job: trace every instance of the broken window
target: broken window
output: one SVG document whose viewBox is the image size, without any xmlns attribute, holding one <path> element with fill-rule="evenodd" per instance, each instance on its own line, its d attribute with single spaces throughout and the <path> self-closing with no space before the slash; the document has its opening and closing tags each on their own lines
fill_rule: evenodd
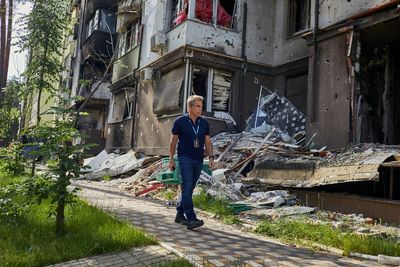
<svg viewBox="0 0 400 267">
<path fill-rule="evenodd" d="M 200 95 L 204 97 L 204 110 L 209 112 L 214 111 L 229 111 L 229 100 L 232 74 L 228 72 L 223 71 L 210 68 L 206 68 L 201 66 L 193 66 L 192 81 L 192 94 Z"/>
<path fill-rule="evenodd" d="M 237 0 L 194 0 L 191 2 L 195 4 L 194 14 L 195 16 L 194 18 L 207 23 L 212 23 L 219 26 L 227 28 L 235 28 L 234 21 L 235 16 L 236 18 L 237 4 Z M 171 28 L 181 23 L 187 19 L 188 15 L 188 0 L 171 0 Z M 213 11 L 216 6 L 216 12 Z"/>
<path fill-rule="evenodd" d="M 231 73 L 225 72 L 219 70 L 215 70 L 214 72 L 213 83 L 213 90 L 212 94 L 213 96 L 212 101 L 212 110 L 215 111 L 228 111 L 231 82 Z"/>
<path fill-rule="evenodd" d="M 233 28 L 233 18 L 236 12 L 236 1 L 228 0 L 196 0 L 195 13 L 195 17 L 201 21 L 208 23 L 212 23 L 224 27 L 229 28 Z M 213 8 L 217 7 L 217 12 L 213 12 Z"/>
<path fill-rule="evenodd" d="M 119 58 L 128 52 L 132 49 L 136 47 L 139 43 L 140 22 L 141 21 L 135 21 L 137 22 L 130 23 L 122 33 L 121 32 L 119 43 L 118 54 Z"/>
<path fill-rule="evenodd" d="M 119 122 L 123 120 L 132 118 L 133 114 L 134 100 L 134 92 L 133 88 L 129 87 L 127 87 L 117 93 L 113 94 L 111 104 L 109 121 L 110 123 Z"/>
<path fill-rule="evenodd" d="M 286 77 L 285 97 L 289 99 L 293 105 L 299 109 L 304 115 L 307 115 L 307 97 L 308 79 L 308 75 L 306 74 L 301 74 L 303 75 L 299 75 Z"/>
<path fill-rule="evenodd" d="M 116 30 L 116 16 L 115 12 L 105 9 L 97 9 L 91 17 L 87 24 L 86 33 L 86 38 L 90 37 L 91 34 L 95 31 L 100 31 L 109 33 L 114 34 Z"/>
<path fill-rule="evenodd" d="M 208 89 L 208 74 L 209 72 L 207 68 L 199 66 L 195 66 L 193 67 L 192 88 L 192 94 L 199 95 L 204 97 L 205 103 L 207 103 Z"/>
<path fill-rule="evenodd" d="M 185 67 L 181 66 L 166 73 L 162 74 L 161 78 L 156 84 L 154 95 L 153 106 L 153 112 L 158 116 L 176 114 L 181 112 L 183 103 L 184 77 L 185 71 Z"/>
<path fill-rule="evenodd" d="M 188 6 L 188 0 L 171 0 L 171 8 L 170 13 L 171 11 L 170 18 L 170 28 L 172 28 L 177 25 L 183 22 L 187 18 Z"/>
<path fill-rule="evenodd" d="M 289 0 L 289 36 L 309 28 L 310 24 L 310 0 Z"/>
</svg>

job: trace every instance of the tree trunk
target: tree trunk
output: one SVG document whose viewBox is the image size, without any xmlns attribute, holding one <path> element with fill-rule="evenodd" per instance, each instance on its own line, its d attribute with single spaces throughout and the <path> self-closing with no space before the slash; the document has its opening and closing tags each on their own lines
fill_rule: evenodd
<svg viewBox="0 0 400 267">
<path fill-rule="evenodd" d="M 42 60 L 42 67 L 40 75 L 39 85 L 39 89 L 37 105 L 37 115 L 36 113 L 37 122 L 36 126 L 40 126 L 39 125 L 41 119 L 40 114 L 40 107 L 42 91 L 43 91 L 44 79 L 45 72 L 44 68 L 44 64 L 45 60 L 48 56 L 48 51 L 49 49 L 48 42 L 47 42 L 49 38 L 47 33 L 45 40 L 46 40 L 46 46 L 45 44 Z"/>
<path fill-rule="evenodd" d="M 41 119 L 40 112 L 40 105 L 41 101 L 42 89 L 43 91 L 42 87 L 40 87 L 38 93 L 37 102 L 36 119 L 36 126 L 40 126 L 39 125 Z"/>
<path fill-rule="evenodd" d="M 56 224 L 56 232 L 57 236 L 59 236 L 63 235 L 64 231 L 65 214 L 64 213 L 65 207 L 65 203 L 63 198 L 59 198 L 57 204 Z"/>
<path fill-rule="evenodd" d="M 5 85 L 7 84 L 7 80 L 9 64 L 10 49 L 11 45 L 12 34 L 13 14 L 13 0 L 9 0 L 8 3 L 8 15 L 7 32 L 7 36 L 6 40 L 4 57 L 3 68 L 3 75 L 2 79 Z"/>
<path fill-rule="evenodd" d="M 0 31 L 0 89 L 4 87 L 6 85 L 5 84 L 2 78 L 3 77 L 4 69 L 4 60 L 6 41 L 6 2 L 5 0 L 1 0 L 0 9 L 0 24 L 1 22 Z M 4 94 L 0 92 L 0 93 L 1 98 Z"/>
</svg>

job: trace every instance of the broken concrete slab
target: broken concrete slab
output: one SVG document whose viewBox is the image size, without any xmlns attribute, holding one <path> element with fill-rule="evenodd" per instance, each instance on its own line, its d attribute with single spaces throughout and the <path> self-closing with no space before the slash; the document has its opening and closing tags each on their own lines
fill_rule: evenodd
<svg viewBox="0 0 400 267">
<path fill-rule="evenodd" d="M 253 216 L 260 217 L 273 218 L 277 218 L 287 216 L 306 214 L 313 213 L 316 211 L 316 207 L 296 206 L 284 206 L 286 207 L 281 207 L 274 209 L 255 209 L 248 211 L 244 212 L 243 216 Z"/>
<path fill-rule="evenodd" d="M 105 176 L 113 177 L 130 172 L 130 171 L 137 170 L 143 166 L 157 161 L 160 157 L 149 157 L 137 159 L 135 155 L 135 152 L 131 150 L 127 153 L 123 155 L 116 156 L 115 154 L 108 154 L 106 158 L 103 154 L 98 160 L 103 159 L 101 160 L 105 160 L 99 164 L 99 167 L 92 172 L 85 175 L 85 179 L 96 180 L 100 179 Z M 93 161 L 97 163 L 97 159 Z"/>
<path fill-rule="evenodd" d="M 261 182 L 273 185 L 289 187 L 313 187 L 323 185 L 362 181 L 377 181 L 379 178 L 379 171 L 382 163 L 388 161 L 396 155 L 400 153 L 400 150 L 393 149 L 382 146 L 374 145 L 369 145 L 373 147 L 365 145 L 364 149 L 357 146 L 347 148 L 339 153 L 326 157 L 298 156 L 281 156 L 274 153 L 266 154 L 263 158 L 256 161 L 255 169 L 248 175 L 259 178 Z"/>
<path fill-rule="evenodd" d="M 87 166 L 87 168 L 81 170 L 84 172 L 92 172 L 100 168 L 101 164 L 107 159 L 116 155 L 112 153 L 110 154 L 109 154 L 104 150 L 94 157 L 84 159 L 84 166 Z"/>
</svg>

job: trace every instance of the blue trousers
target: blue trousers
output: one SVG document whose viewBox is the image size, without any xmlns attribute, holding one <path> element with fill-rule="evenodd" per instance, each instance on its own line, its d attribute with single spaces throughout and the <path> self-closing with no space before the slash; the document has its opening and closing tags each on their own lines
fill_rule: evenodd
<svg viewBox="0 0 400 267">
<path fill-rule="evenodd" d="M 192 220 L 197 220 L 194 210 L 192 197 L 193 191 L 196 185 L 201 173 L 203 162 L 201 161 L 195 160 L 188 157 L 183 156 L 179 156 L 178 159 L 181 172 L 182 179 L 181 190 L 181 196 L 177 206 L 177 215 L 181 216 L 185 215 L 187 220 L 191 221 Z"/>
</svg>

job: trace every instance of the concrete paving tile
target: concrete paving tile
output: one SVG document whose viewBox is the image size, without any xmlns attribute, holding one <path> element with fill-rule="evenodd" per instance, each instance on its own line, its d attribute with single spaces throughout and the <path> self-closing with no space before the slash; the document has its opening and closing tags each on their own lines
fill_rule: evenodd
<svg viewBox="0 0 400 267">
<path fill-rule="evenodd" d="M 237 266 L 235 265 L 226 265 L 227 261 L 234 263 L 242 262 L 243 266 L 295 266 L 301 264 L 305 266 L 370 266 L 371 262 L 363 262 L 354 260 L 347 262 L 340 257 L 323 254 L 317 254 L 305 249 L 288 247 L 274 242 L 269 242 L 252 234 L 248 234 L 214 220 L 205 219 L 205 225 L 195 231 L 189 231 L 183 226 L 173 223 L 176 211 L 174 207 L 168 207 L 141 199 L 119 194 L 101 192 L 104 187 L 100 183 L 83 181 L 79 181 L 79 185 L 84 189 L 78 194 L 100 208 L 106 209 L 121 218 L 126 218 L 134 225 L 144 229 L 155 236 L 178 252 L 203 265 L 207 259 L 212 259 L 213 263 L 207 262 L 207 266 Z M 116 190 L 109 187 L 107 190 Z M 120 258 L 127 259 L 126 255 Z"/>
</svg>

